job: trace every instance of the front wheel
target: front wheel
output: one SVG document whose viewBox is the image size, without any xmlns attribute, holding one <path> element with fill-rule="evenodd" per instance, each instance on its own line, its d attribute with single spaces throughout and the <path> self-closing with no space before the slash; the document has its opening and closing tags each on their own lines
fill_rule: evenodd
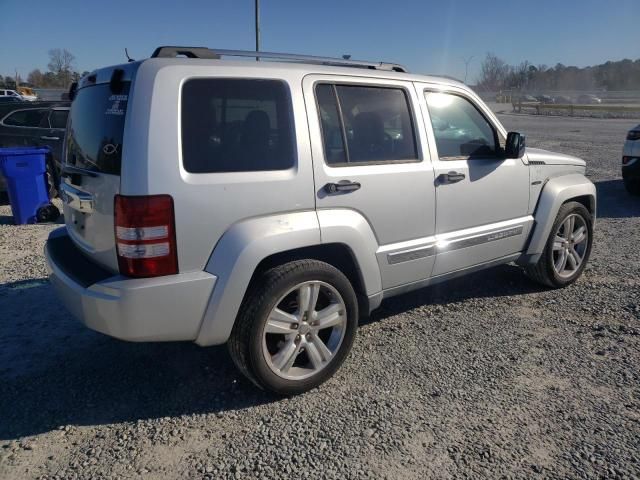
<svg viewBox="0 0 640 480">
<path fill-rule="evenodd" d="M 358 307 L 356 296 L 352 286 L 344 274 L 331 265 L 315 260 L 301 260 L 288 263 L 267 271 L 254 281 L 246 297 L 229 340 L 229 351 L 237 367 L 259 387 L 281 395 L 290 395 L 302 393 L 318 386 L 334 374 L 348 355 L 354 340 L 357 327 Z"/>
<path fill-rule="evenodd" d="M 526 272 L 534 281 L 553 288 L 564 287 L 576 281 L 582 273 L 590 256 L 593 238 L 593 219 L 590 213 L 582 204 L 575 202 L 570 202 L 565 204 L 560 208 L 544 250 L 539 260 L 535 265 L 527 267 Z"/>
</svg>

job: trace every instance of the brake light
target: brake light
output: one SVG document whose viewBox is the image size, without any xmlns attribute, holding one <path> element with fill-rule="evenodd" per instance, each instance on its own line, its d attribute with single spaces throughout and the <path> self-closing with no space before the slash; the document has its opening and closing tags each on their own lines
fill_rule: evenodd
<svg viewBox="0 0 640 480">
<path fill-rule="evenodd" d="M 150 277 L 174 274 L 178 273 L 178 268 L 173 201 L 171 195 L 133 196 L 115 195 L 114 221 L 119 270 L 122 275 L 133 277 Z"/>
</svg>

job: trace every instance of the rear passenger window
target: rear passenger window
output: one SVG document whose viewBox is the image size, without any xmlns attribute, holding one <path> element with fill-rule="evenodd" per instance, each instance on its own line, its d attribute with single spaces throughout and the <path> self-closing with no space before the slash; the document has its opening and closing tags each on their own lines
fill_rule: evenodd
<svg viewBox="0 0 640 480">
<path fill-rule="evenodd" d="M 293 166 L 295 153 L 291 102 L 288 88 L 284 82 L 276 80 L 214 79 L 191 79 L 184 84 L 182 95 L 182 148 L 184 169 L 192 173 L 211 173 L 280 170 L 287 169 Z"/>
<path fill-rule="evenodd" d="M 356 163 L 380 163 L 402 161 L 418 161 L 417 149 L 413 124 L 406 92 L 400 88 L 377 87 L 346 85 L 319 84 L 316 88 L 316 96 L 318 104 L 326 162 L 331 165 L 346 165 Z"/>
<path fill-rule="evenodd" d="M 48 110 L 44 109 L 30 109 L 26 110 L 20 110 L 14 112 L 4 119 L 2 123 L 9 126 L 30 127 L 39 127 L 42 121 L 47 119 Z"/>
<path fill-rule="evenodd" d="M 57 129 L 62 129 L 66 128 L 67 120 L 69 112 L 68 110 L 52 110 L 50 114 L 49 120 L 52 128 Z"/>
</svg>

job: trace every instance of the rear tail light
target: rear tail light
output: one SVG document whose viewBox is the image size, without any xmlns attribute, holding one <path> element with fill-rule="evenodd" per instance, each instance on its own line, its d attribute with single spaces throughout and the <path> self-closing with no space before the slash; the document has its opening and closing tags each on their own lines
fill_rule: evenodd
<svg viewBox="0 0 640 480">
<path fill-rule="evenodd" d="M 171 196 L 167 195 L 139 196 L 128 196 L 116 195 L 115 199 L 114 218 L 119 269 L 121 274 L 132 277 L 150 277 L 174 274 L 178 273 L 178 268 L 173 201 Z"/>
</svg>

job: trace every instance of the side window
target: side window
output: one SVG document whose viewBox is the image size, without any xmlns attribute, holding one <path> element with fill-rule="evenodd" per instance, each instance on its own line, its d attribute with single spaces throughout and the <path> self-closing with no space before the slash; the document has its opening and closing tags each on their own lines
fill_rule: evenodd
<svg viewBox="0 0 640 480">
<path fill-rule="evenodd" d="M 499 145 L 497 141 L 497 134 L 492 126 L 470 101 L 458 95 L 438 92 L 425 92 L 427 104 L 436 142 L 438 153 L 440 159 L 454 158 L 495 157 L 499 152 Z"/>
<path fill-rule="evenodd" d="M 67 120 L 69 112 L 68 110 L 52 110 L 50 113 L 49 120 L 51 128 L 58 129 L 66 129 Z"/>
<path fill-rule="evenodd" d="M 192 173 L 211 173 L 280 170 L 291 168 L 295 160 L 294 133 L 291 101 L 288 88 L 284 82 L 276 80 L 232 79 L 210 79 L 190 79 L 183 86 L 181 111 L 182 125 L 182 148 L 184 169 Z"/>
<path fill-rule="evenodd" d="M 324 150 L 327 164 L 333 164 L 346 163 L 347 159 L 343 134 L 344 131 L 340 117 L 336 94 L 334 85 L 324 84 L 319 84 L 316 88 L 316 94 L 318 105 L 322 131 Z"/>
<path fill-rule="evenodd" d="M 3 123 L 8 126 L 31 127 L 39 127 L 42 121 L 47 115 L 47 109 L 29 109 L 27 110 L 19 110 L 14 112 L 4 119 Z"/>
<path fill-rule="evenodd" d="M 341 85 L 319 84 L 316 88 L 316 96 L 318 103 L 326 161 L 330 165 L 345 165 L 357 163 L 379 163 L 401 161 L 419 161 L 415 137 L 415 133 L 406 92 L 402 88 L 375 87 L 356 85 Z"/>
</svg>

